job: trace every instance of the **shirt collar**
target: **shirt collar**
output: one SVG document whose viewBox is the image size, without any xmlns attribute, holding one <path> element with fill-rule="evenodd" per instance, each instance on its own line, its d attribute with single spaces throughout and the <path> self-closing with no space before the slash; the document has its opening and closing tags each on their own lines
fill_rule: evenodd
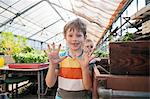
<svg viewBox="0 0 150 99">
<path fill-rule="evenodd" d="M 68 50 L 67 53 L 67 55 L 72 58 L 73 58 L 71 52 L 70 54 Z M 83 49 L 81 53 L 78 57 L 81 57 L 83 53 Z"/>
</svg>

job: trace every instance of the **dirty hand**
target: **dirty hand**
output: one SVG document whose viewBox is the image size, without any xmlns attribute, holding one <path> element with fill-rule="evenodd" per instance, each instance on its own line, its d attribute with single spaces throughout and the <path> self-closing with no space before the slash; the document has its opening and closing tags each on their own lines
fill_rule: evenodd
<svg viewBox="0 0 150 99">
<path fill-rule="evenodd" d="M 91 56 L 91 55 L 93 51 L 91 51 L 88 49 L 84 49 L 83 52 L 83 54 L 81 58 L 80 59 L 76 57 L 76 58 L 80 64 L 81 65 L 81 69 L 82 68 L 88 67 L 90 61 L 94 58 L 95 58 L 95 56 Z"/>
<path fill-rule="evenodd" d="M 60 58 L 59 53 L 61 46 L 61 44 L 59 44 L 59 46 L 56 50 L 55 46 L 55 43 L 52 44 L 52 49 L 48 43 L 48 51 L 49 52 L 45 51 L 48 56 L 50 64 L 53 66 L 55 66 L 59 64 L 59 62 L 60 62 L 66 58 L 66 55 L 65 57 L 61 57 Z"/>
</svg>

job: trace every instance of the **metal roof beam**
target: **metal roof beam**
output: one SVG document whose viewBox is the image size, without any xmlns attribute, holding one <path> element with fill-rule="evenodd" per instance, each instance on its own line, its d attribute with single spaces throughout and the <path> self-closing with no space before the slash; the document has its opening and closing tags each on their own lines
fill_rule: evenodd
<svg viewBox="0 0 150 99">
<path fill-rule="evenodd" d="M 32 6 L 28 8 L 20 13 L 16 13 L 14 17 L 13 18 L 8 20 L 0 25 L 0 27 L 2 27 L 10 22 L 11 22 L 15 19 L 20 16 L 26 12 L 39 4 L 45 0 L 42 0 Z"/>
<path fill-rule="evenodd" d="M 2 1 L 0 1 L 1 2 L 8 6 L 9 7 L 5 8 L 1 6 L 0 7 L 4 9 L 5 10 L 0 13 L 1 15 L 3 12 L 8 11 L 12 13 L 14 14 L 16 13 L 13 13 L 14 12 L 7 10 L 10 8 L 14 5 L 21 1 L 22 0 L 19 0 L 17 1 L 11 5 L 9 5 L 6 3 Z"/>
<path fill-rule="evenodd" d="M 42 42 L 44 42 L 47 43 L 45 42 L 57 36 L 63 32 L 59 32 L 61 33 L 58 33 L 48 39 Z"/>
<path fill-rule="evenodd" d="M 110 27 L 106 30 L 105 30 L 103 34 L 105 34 L 101 37 L 105 36 L 105 35 L 112 26 L 113 24 L 121 15 L 127 8 L 132 2 L 134 0 L 127 0 L 122 9 L 118 14 L 112 23 Z M 97 43 L 96 45 L 99 46 L 100 45 L 99 42 L 103 39 L 101 38 L 100 38 Z"/>
<path fill-rule="evenodd" d="M 48 1 L 50 4 L 58 7 L 69 12 L 74 14 L 74 12 L 61 6 L 57 4 L 53 3 L 49 1 Z"/>
<path fill-rule="evenodd" d="M 60 17 L 65 23 L 66 21 L 56 9 L 51 3 L 49 0 L 46 0 L 48 3 L 55 11 Z"/>
<path fill-rule="evenodd" d="M 20 16 L 21 18 L 37 26 L 42 28 L 44 27 L 42 27 L 36 23 L 35 23 L 30 20 Z M 1 8 L 15 15 L 17 14 L 1 6 L 0 7 Z M 2 11 L 0 14 L 3 13 Z M 16 24 L 18 24 L 17 21 Z M 9 17 L 8 19 L 10 19 Z M 20 1 L 21 1 L 22 0 L 20 0 Z M 12 5 L 11 4 L 11 6 L 12 6 Z M 4 16 L 3 15 L 3 17 L 4 17 Z M 20 25 L 20 24 L 19 23 L 19 25 Z"/>
<path fill-rule="evenodd" d="M 64 40 L 64 38 L 60 40 L 54 43 L 58 43 Z"/>
<path fill-rule="evenodd" d="M 123 8 L 119 13 L 115 20 L 114 21 L 114 22 L 117 21 L 117 20 L 128 7 L 132 2 L 134 0 L 128 0 Z"/>
<path fill-rule="evenodd" d="M 30 38 L 42 31 L 46 29 L 56 23 L 60 21 L 61 20 L 63 19 L 60 19 L 56 21 L 47 26 L 35 33 L 28 37 L 29 38 Z"/>
</svg>

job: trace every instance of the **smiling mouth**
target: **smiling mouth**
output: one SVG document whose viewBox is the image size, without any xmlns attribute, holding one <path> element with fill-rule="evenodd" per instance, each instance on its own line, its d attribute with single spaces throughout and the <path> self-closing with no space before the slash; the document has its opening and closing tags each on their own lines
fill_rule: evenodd
<svg viewBox="0 0 150 99">
<path fill-rule="evenodd" d="M 80 45 L 78 44 L 80 43 L 71 43 L 71 45 L 76 46 Z"/>
</svg>

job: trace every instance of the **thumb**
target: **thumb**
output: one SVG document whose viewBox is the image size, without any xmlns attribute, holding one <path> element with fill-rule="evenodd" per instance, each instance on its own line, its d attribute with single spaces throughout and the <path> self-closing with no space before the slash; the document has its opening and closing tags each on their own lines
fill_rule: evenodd
<svg viewBox="0 0 150 99">
<path fill-rule="evenodd" d="M 60 62 L 64 60 L 64 59 L 68 57 L 66 56 L 60 58 Z"/>
<path fill-rule="evenodd" d="M 90 61 L 94 59 L 95 58 L 97 57 L 94 55 L 92 55 L 89 60 Z"/>
</svg>

